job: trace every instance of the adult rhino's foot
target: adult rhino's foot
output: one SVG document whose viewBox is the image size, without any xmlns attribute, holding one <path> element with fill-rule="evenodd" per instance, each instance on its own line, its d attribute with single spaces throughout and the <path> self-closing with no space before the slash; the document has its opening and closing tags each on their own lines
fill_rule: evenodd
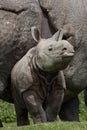
<svg viewBox="0 0 87 130">
<path fill-rule="evenodd" d="M 28 119 L 28 116 L 25 110 L 24 112 L 23 112 L 18 115 L 17 116 L 17 126 L 21 126 L 30 125 L 30 123 Z M 21 115 L 20 116 L 20 114 L 21 114 Z"/>
<path fill-rule="evenodd" d="M 59 116 L 61 120 L 66 121 L 79 121 L 79 101 L 77 96 L 64 103 L 62 105 Z"/>
<path fill-rule="evenodd" d="M 3 83 L 4 82 L 0 81 L 0 95 L 3 93 L 5 88 Z"/>
<path fill-rule="evenodd" d="M 1 81 L 0 82 L 0 99 L 4 100 L 8 102 L 13 103 L 13 100 L 10 88 L 10 85 L 8 89 L 8 86 L 4 86 L 6 85 Z"/>
<path fill-rule="evenodd" d="M 0 127 L 3 127 L 3 125 L 0 119 Z"/>
</svg>

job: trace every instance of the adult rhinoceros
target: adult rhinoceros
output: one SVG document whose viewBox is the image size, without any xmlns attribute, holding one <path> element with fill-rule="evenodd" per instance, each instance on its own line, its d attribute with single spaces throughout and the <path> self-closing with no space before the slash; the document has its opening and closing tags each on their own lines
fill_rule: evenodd
<svg viewBox="0 0 87 130">
<path fill-rule="evenodd" d="M 87 85 L 86 74 L 87 76 L 86 70 L 87 66 L 86 61 L 86 55 L 87 29 L 87 10 L 86 6 L 87 4 L 87 0 L 56 0 L 4 0 L 0 0 L 0 98 L 9 102 L 13 102 L 10 89 L 10 73 L 13 66 L 25 53 L 28 49 L 32 47 L 34 42 L 32 39 L 30 32 L 30 27 L 35 25 L 39 28 L 42 33 L 42 37 L 49 37 L 61 27 L 65 28 L 65 33 L 66 31 L 66 26 L 71 25 L 74 29 L 74 34 L 71 42 L 74 46 L 76 50 L 76 53 L 74 57 L 65 74 L 66 76 L 67 88 L 72 91 L 71 92 L 70 96 L 68 96 L 68 100 L 71 97 L 75 97 L 79 91 L 83 90 Z M 66 120 L 78 120 L 78 100 L 77 98 L 73 98 L 63 104 L 60 115 L 61 119 Z M 67 35 L 63 38 L 67 39 L 69 37 L 68 32 Z M 69 35 L 71 32 L 69 28 L 68 27 Z"/>
</svg>

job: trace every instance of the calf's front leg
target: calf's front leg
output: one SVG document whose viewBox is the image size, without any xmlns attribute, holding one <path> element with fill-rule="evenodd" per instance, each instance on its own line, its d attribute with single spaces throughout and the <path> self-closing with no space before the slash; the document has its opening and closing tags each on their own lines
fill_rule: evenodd
<svg viewBox="0 0 87 130">
<path fill-rule="evenodd" d="M 51 92 L 47 100 L 47 106 L 46 111 L 47 121 L 51 122 L 52 121 L 56 121 L 57 120 L 57 116 L 59 113 L 63 100 L 64 94 L 64 90 L 56 90 L 52 92 Z"/>
<path fill-rule="evenodd" d="M 16 97 L 17 95 L 16 95 L 17 94 L 16 92 L 15 89 L 13 89 L 14 105 L 15 105 L 16 115 L 17 116 L 17 126 L 29 125 L 30 123 L 28 119 L 28 111 L 25 106 L 22 106 L 22 104 L 20 102 L 22 102 L 22 100 L 20 98 L 19 99 L 18 98 L 16 99 Z M 19 102 L 19 101 L 21 101 Z"/>
<path fill-rule="evenodd" d="M 26 106 L 29 112 L 33 119 L 34 123 L 38 123 L 45 122 L 47 121 L 45 112 L 42 107 L 42 103 L 40 102 L 39 98 L 35 92 L 33 92 L 27 91 L 29 92 L 25 92 L 23 95 L 24 100 L 26 104 Z"/>
</svg>

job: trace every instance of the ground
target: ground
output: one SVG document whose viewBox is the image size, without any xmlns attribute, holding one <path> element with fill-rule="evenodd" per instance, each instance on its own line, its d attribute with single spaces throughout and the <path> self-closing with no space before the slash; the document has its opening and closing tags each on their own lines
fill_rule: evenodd
<svg viewBox="0 0 87 130">
<path fill-rule="evenodd" d="M 59 119 L 59 122 L 51 123 L 47 123 L 36 125 L 33 124 L 31 119 L 31 124 L 30 126 L 18 127 L 16 125 L 16 121 L 15 121 L 16 119 L 14 107 L 14 105 L 1 101 L 0 102 L 0 116 L 3 121 L 4 128 L 3 126 L 2 130 L 29 130 L 27 129 L 32 130 L 87 130 L 87 108 L 84 103 L 84 99 L 83 94 L 82 92 L 79 96 L 80 100 L 80 108 L 79 112 L 80 118 L 80 122 L 61 122 Z"/>
</svg>

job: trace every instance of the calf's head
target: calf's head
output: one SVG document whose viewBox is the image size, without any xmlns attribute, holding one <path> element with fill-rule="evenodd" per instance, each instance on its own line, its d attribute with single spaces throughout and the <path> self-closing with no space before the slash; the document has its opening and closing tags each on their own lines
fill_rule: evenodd
<svg viewBox="0 0 87 130">
<path fill-rule="evenodd" d="M 74 51 L 73 47 L 68 41 L 64 40 L 62 40 L 63 34 L 63 30 L 60 30 L 54 34 L 51 38 L 45 39 L 41 38 L 39 31 L 36 27 L 32 27 L 31 29 L 32 35 L 35 41 L 38 43 L 36 47 L 37 48 L 36 61 L 37 66 L 41 69 L 47 72 L 55 72 L 66 68 L 69 63 L 74 55 Z"/>
</svg>

